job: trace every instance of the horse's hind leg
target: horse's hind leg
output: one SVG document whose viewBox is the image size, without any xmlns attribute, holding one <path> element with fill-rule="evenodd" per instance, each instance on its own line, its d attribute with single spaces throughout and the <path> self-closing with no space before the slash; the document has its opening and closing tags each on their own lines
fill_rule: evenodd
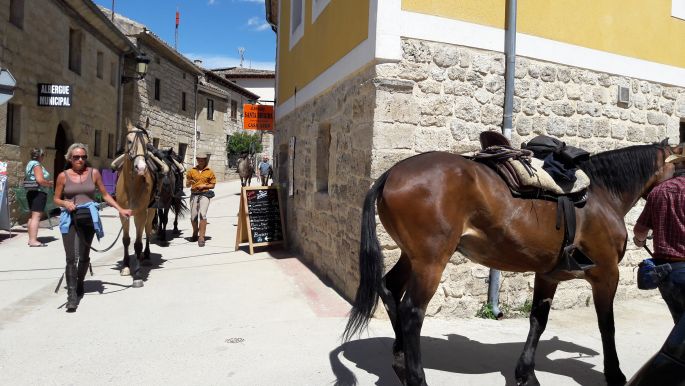
<svg viewBox="0 0 685 386">
<path fill-rule="evenodd" d="M 398 313 L 398 308 L 408 280 L 411 272 L 411 266 L 408 256 L 403 252 L 398 261 L 385 276 L 381 284 L 379 295 L 384 304 L 394 330 L 396 339 L 393 345 L 393 356 L 394 354 L 393 368 L 399 379 L 404 383 L 405 377 L 405 360 L 403 348 L 403 336 Z"/>
<path fill-rule="evenodd" d="M 439 284 L 442 272 L 450 255 L 436 260 L 432 259 L 423 259 L 422 265 L 415 264 L 418 260 L 412 259 L 412 272 L 404 295 L 399 306 L 399 313 L 400 327 L 403 337 L 405 363 L 406 385 L 412 386 L 419 385 L 426 385 L 424 370 L 421 362 L 420 335 L 426 309 Z"/>
<path fill-rule="evenodd" d="M 627 379 L 620 369 L 615 342 L 615 327 L 614 320 L 613 303 L 618 283 L 619 274 L 617 266 L 613 266 L 611 272 L 596 272 L 587 280 L 591 283 L 597 317 L 602 340 L 604 359 L 604 373 L 606 381 L 609 386 L 625 385 Z"/>
<path fill-rule="evenodd" d="M 144 229 L 146 237 L 146 244 L 143 256 L 143 260 L 148 264 L 150 260 L 150 237 L 152 233 L 152 220 L 154 216 L 154 209 L 148 209 L 146 221 Z M 165 221 L 165 227 L 166 225 L 166 220 Z M 166 218 L 166 214 L 165 217 Z"/>
<path fill-rule="evenodd" d="M 558 285 L 558 282 L 545 279 L 540 275 L 536 273 L 535 278 L 533 302 L 529 320 L 530 324 L 529 333 L 522 353 L 517 364 L 515 372 L 516 381 L 518 385 L 535 386 L 540 385 L 534 373 L 535 363 L 535 353 L 540 337 L 544 331 L 547 323 L 552 301 Z"/>
</svg>

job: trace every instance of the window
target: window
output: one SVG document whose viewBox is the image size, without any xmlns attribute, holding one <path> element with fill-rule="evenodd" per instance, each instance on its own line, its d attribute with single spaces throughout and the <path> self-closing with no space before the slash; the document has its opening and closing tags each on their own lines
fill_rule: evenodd
<svg viewBox="0 0 685 386">
<path fill-rule="evenodd" d="M 159 78 L 155 78 L 154 97 L 154 99 L 159 101 L 161 97 L 161 81 Z"/>
<path fill-rule="evenodd" d="M 179 159 L 183 160 L 184 162 L 185 158 L 187 150 L 188 145 L 184 143 L 179 143 L 178 148 L 178 152 L 177 152 Z"/>
<path fill-rule="evenodd" d="M 672 0 L 672 10 L 671 12 L 672 16 L 681 19 L 685 20 L 685 0 Z"/>
<path fill-rule="evenodd" d="M 209 120 L 213 120 L 214 114 L 214 102 L 212 99 L 208 98 L 207 101 L 207 119 Z"/>
<path fill-rule="evenodd" d="M 304 33 L 304 0 L 291 0 L 291 10 L 290 18 L 291 22 L 290 35 L 290 48 L 291 50 L 302 37 Z"/>
<path fill-rule="evenodd" d="M 182 75 L 182 77 L 185 81 L 186 77 L 186 75 L 185 71 Z"/>
<path fill-rule="evenodd" d="M 159 56 L 155 56 L 155 58 L 154 59 L 156 64 L 161 64 L 161 60 Z"/>
<path fill-rule="evenodd" d="M 230 116 L 233 121 L 236 121 L 237 119 L 237 101 L 233 100 L 231 100 L 231 111 Z"/>
<path fill-rule="evenodd" d="M 156 137 L 153 137 L 153 147 L 157 149 L 159 149 L 160 138 Z"/>
<path fill-rule="evenodd" d="M 24 0 L 10 0 L 10 14 L 9 21 L 14 25 L 19 28 L 23 29 L 24 13 Z"/>
<path fill-rule="evenodd" d="M 69 29 L 69 69 L 74 72 L 80 75 L 81 73 L 81 56 L 83 35 L 82 31 L 74 29 Z"/>
<path fill-rule="evenodd" d="M 115 62 L 111 62 L 110 67 L 110 85 L 114 87 L 116 86 L 117 74 L 118 71 L 117 70 L 116 64 Z"/>
<path fill-rule="evenodd" d="M 107 158 L 112 159 L 114 158 L 115 152 L 116 143 L 114 134 L 108 134 L 108 145 Z"/>
<path fill-rule="evenodd" d="M 182 92 L 181 99 L 181 109 L 184 111 L 186 111 L 186 92 Z"/>
<path fill-rule="evenodd" d="M 97 78 L 102 79 L 103 79 L 104 63 L 104 54 L 98 50 L 97 55 L 96 70 L 96 74 Z"/>
<path fill-rule="evenodd" d="M 314 23 L 318 17 L 323 11 L 330 2 L 330 0 L 313 0 L 312 5 L 312 23 Z"/>
<path fill-rule="evenodd" d="M 680 140 L 679 143 L 681 143 L 685 142 L 685 120 L 684 120 L 680 122 L 679 132 L 680 136 Z"/>
<path fill-rule="evenodd" d="M 6 131 L 6 137 L 5 142 L 6 144 L 19 145 L 20 143 L 20 111 L 21 109 L 19 105 L 11 103 L 7 103 Z"/>
<path fill-rule="evenodd" d="M 100 130 L 95 130 L 94 133 L 94 139 L 93 156 L 98 157 L 100 156 L 101 152 L 101 137 L 102 131 Z"/>
<path fill-rule="evenodd" d="M 331 136 L 330 135 L 330 124 L 320 124 L 317 140 L 316 153 L 316 186 L 317 192 L 328 193 L 329 169 L 329 160 Z"/>
</svg>

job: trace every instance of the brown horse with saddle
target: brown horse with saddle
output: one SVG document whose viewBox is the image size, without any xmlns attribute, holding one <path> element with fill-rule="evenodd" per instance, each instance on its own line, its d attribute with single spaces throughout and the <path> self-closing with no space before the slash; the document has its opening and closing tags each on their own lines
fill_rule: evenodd
<svg viewBox="0 0 685 386">
<path fill-rule="evenodd" d="M 559 226 L 557 201 L 541 199 L 528 199 L 513 195 L 509 186 L 491 166 L 458 155 L 442 152 L 425 153 L 400 161 L 379 177 L 368 192 L 363 207 L 359 261 L 360 283 L 344 336 L 348 340 L 366 326 L 375 309 L 380 295 L 387 311 L 395 333 L 393 368 L 402 382 L 408 385 L 425 385 L 426 381 L 421 360 L 420 333 L 427 306 L 439 284 L 442 273 L 451 256 L 457 251 L 476 263 L 500 270 L 518 272 L 536 272 L 529 334 L 515 371 L 518 385 L 538 385 L 534 370 L 536 348 L 547 322 L 552 300 L 560 281 L 582 278 L 590 282 L 604 351 L 604 373 L 608 385 L 622 385 L 627 381 L 620 369 L 615 346 L 613 304 L 619 278 L 618 264 L 624 255 L 628 238 L 623 216 L 662 179 L 665 158 L 670 154 L 683 152 L 682 146 L 672 147 L 663 143 L 634 146 L 595 154 L 577 165 L 591 180 L 582 206 L 571 206 L 570 214 L 575 220 L 575 235 L 566 241 L 569 225 Z M 383 276 L 383 259 L 376 231 L 376 206 L 382 224 L 402 251 L 399 261 Z M 569 245 L 592 261 L 583 269 L 564 268 L 561 262 Z"/>
</svg>

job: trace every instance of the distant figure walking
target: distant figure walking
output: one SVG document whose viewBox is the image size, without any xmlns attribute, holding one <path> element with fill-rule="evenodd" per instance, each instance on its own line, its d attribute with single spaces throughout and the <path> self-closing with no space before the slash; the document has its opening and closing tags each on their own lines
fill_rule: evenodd
<svg viewBox="0 0 685 386">
<path fill-rule="evenodd" d="M 273 169 L 271 165 L 268 161 L 269 160 L 268 156 L 264 155 L 261 161 L 258 166 L 257 171 L 258 176 L 261 178 L 261 182 L 262 186 L 268 186 L 269 179 L 272 178 L 273 173 Z"/>
<path fill-rule="evenodd" d="M 42 214 L 44 212 L 47 202 L 48 189 L 52 187 L 54 183 L 50 180 L 50 174 L 43 165 L 45 154 L 44 150 L 40 148 L 33 148 L 30 153 L 31 159 L 27 164 L 25 170 L 24 187 L 27 191 L 26 196 L 31 215 L 28 221 L 28 232 L 29 238 L 28 243 L 29 247 L 44 247 L 47 245 L 37 240 L 38 229 Z"/>
</svg>

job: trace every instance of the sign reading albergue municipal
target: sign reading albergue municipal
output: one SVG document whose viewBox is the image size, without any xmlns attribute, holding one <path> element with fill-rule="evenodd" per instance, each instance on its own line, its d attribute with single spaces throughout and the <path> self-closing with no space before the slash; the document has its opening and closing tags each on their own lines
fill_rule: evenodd
<svg viewBox="0 0 685 386">
<path fill-rule="evenodd" d="M 38 106 L 61 107 L 71 107 L 73 91 L 71 85 L 64 85 L 54 84 L 38 83 Z"/>
</svg>

